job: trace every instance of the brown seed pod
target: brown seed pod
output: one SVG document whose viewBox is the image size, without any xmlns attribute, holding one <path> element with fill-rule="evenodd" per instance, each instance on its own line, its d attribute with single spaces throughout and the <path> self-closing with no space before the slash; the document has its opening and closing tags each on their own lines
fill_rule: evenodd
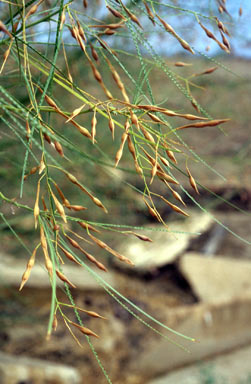
<svg viewBox="0 0 251 384">
<path fill-rule="evenodd" d="M 115 166 L 116 168 L 122 156 L 123 152 L 124 145 L 127 139 L 128 135 L 127 131 L 126 133 L 125 131 L 122 135 L 121 139 L 121 143 L 119 148 L 115 156 Z"/>
<path fill-rule="evenodd" d="M 113 8 L 108 5 L 106 5 L 107 8 L 114 16 L 123 20 L 126 20 L 124 16 L 119 12 Z"/>
<path fill-rule="evenodd" d="M 65 204 L 67 208 L 78 212 L 79 211 L 86 210 L 87 208 L 83 206 L 79 205 L 75 205 L 67 204 L 67 205 Z"/>
<path fill-rule="evenodd" d="M 37 228 L 38 218 L 40 210 L 39 207 L 39 202 L 40 186 L 40 181 L 39 179 L 37 186 L 37 191 L 35 203 L 34 208 L 34 213 L 35 225 L 35 229 Z"/>
<path fill-rule="evenodd" d="M 79 21 L 77 19 L 78 30 L 79 34 L 84 41 L 85 42 L 87 42 L 87 40 L 83 29 Z"/>
<path fill-rule="evenodd" d="M 67 223 L 67 221 L 65 213 L 63 206 L 56 197 L 52 191 L 51 190 L 51 195 L 53 199 L 56 206 L 58 212 L 62 218 L 65 223 Z"/>
<path fill-rule="evenodd" d="M 186 165 L 187 174 L 188 172 L 189 180 L 190 184 L 194 190 L 195 190 L 197 194 L 200 194 L 197 187 L 195 180 L 192 176 L 190 171 Z"/>
<path fill-rule="evenodd" d="M 70 261 L 72 261 L 77 264 L 81 266 L 83 265 L 79 262 L 77 260 L 71 253 L 66 250 L 59 244 L 58 245 L 65 255 Z"/>
<path fill-rule="evenodd" d="M 179 42 L 183 48 L 187 50 L 193 54 L 194 54 L 194 52 L 188 43 L 178 35 L 170 25 L 163 20 L 160 16 L 156 14 L 157 17 L 162 24 L 166 30 L 168 32 L 172 34 Z"/>
<path fill-rule="evenodd" d="M 168 205 L 176 212 L 181 214 L 185 216 L 189 216 L 189 214 L 184 211 L 177 206 L 173 204 L 166 199 L 162 196 L 159 197 Z"/>
<path fill-rule="evenodd" d="M 192 64 L 187 63 L 179 61 L 180 62 L 176 62 L 175 61 L 174 66 L 181 67 L 187 66 L 191 66 Z"/>
<path fill-rule="evenodd" d="M 164 180 L 170 183 L 172 183 L 178 185 L 180 184 L 170 176 L 165 173 L 166 172 L 157 171 L 156 173 L 158 177 L 162 180 Z"/>
<path fill-rule="evenodd" d="M 139 19 L 122 3 L 122 2 L 121 0 L 121 4 L 123 8 L 131 20 L 135 23 L 142 29 L 143 29 L 143 28 L 140 22 L 139 23 Z"/>
<path fill-rule="evenodd" d="M 70 287 L 75 288 L 77 287 L 71 282 L 70 281 L 63 273 L 57 270 L 56 269 L 56 273 L 60 280 L 68 284 Z"/>
<path fill-rule="evenodd" d="M 217 70 L 218 69 L 217 65 L 216 67 L 213 67 L 209 68 L 202 72 L 197 74 L 194 75 L 196 76 L 204 75 L 206 74 L 210 74 Z"/>
<path fill-rule="evenodd" d="M 70 116 L 70 117 L 64 122 L 67 123 L 73 119 L 77 116 L 79 115 L 79 114 L 85 106 L 87 104 L 84 104 L 79 107 L 75 109 L 74 109 Z"/>
<path fill-rule="evenodd" d="M 94 60 L 98 63 L 99 63 L 99 58 L 97 52 L 91 43 L 90 41 L 89 44 L 91 49 L 91 53 Z"/>
<path fill-rule="evenodd" d="M 105 250 L 113 255 L 121 261 L 125 262 L 130 265 L 133 265 L 133 263 L 127 258 L 111 248 L 105 243 L 91 234 L 89 234 L 89 236 L 100 248 L 105 249 Z"/>
<path fill-rule="evenodd" d="M 129 233 L 133 235 L 143 241 L 148 242 L 153 242 L 153 240 L 148 237 L 144 235 L 139 234 L 132 231 L 128 231 L 127 233 Z"/>
<path fill-rule="evenodd" d="M 12 37 L 12 35 L 8 30 L 2 21 L 0 19 L 0 31 L 4 33 L 5 34 L 7 34 L 11 39 Z"/>
<path fill-rule="evenodd" d="M 146 140 L 148 140 L 150 143 L 155 144 L 155 141 L 153 137 L 143 126 L 143 125 L 140 124 L 139 127 L 140 125 L 140 130 L 141 130 Z"/>
<path fill-rule="evenodd" d="M 100 231 L 98 230 L 90 224 L 83 221 L 78 221 L 78 224 L 83 228 L 87 230 L 91 230 L 97 233 L 100 233 Z"/>
<path fill-rule="evenodd" d="M 161 218 L 158 212 L 154 210 L 144 198 L 143 199 L 143 200 L 146 205 L 151 216 L 152 216 L 158 220 L 160 222 L 161 222 Z"/>
<path fill-rule="evenodd" d="M 169 182 L 165 182 L 165 183 L 167 186 L 171 191 L 173 195 L 173 196 L 176 200 L 180 202 L 185 206 L 186 206 L 186 205 L 181 197 L 178 192 L 175 191 L 168 183 Z"/>
<path fill-rule="evenodd" d="M 201 128 L 215 126 L 222 124 L 230 120 L 231 119 L 216 119 L 218 120 L 214 120 L 202 122 L 197 122 L 181 126 L 181 127 L 176 128 L 176 130 L 184 129 L 192 127 L 195 128 Z"/>
<path fill-rule="evenodd" d="M 54 141 L 54 145 L 56 150 L 60 155 L 62 157 L 64 157 L 64 154 L 62 146 L 58 141 Z"/>
<path fill-rule="evenodd" d="M 69 200 L 65 197 L 62 191 L 59 187 L 55 181 L 54 184 L 59 194 L 63 204 L 66 206 L 70 205 L 70 204 Z"/>
<path fill-rule="evenodd" d="M 99 336 L 95 333 L 89 329 L 85 327 L 81 326 L 78 324 L 71 321 L 69 321 L 69 323 L 77 328 L 84 334 L 88 336 L 93 336 L 97 338 L 99 338 Z"/>
<path fill-rule="evenodd" d="M 91 123 L 91 133 L 92 139 L 93 145 L 95 141 L 96 131 L 97 120 L 96 117 L 96 109 L 94 109 L 94 112 L 93 117 Z"/>
<path fill-rule="evenodd" d="M 220 31 L 222 39 L 222 40 L 223 43 L 230 52 L 231 48 L 231 47 L 229 42 L 225 36 L 222 31 Z"/>
<path fill-rule="evenodd" d="M 19 290 L 20 291 L 21 291 L 23 287 L 29 278 L 31 271 L 35 263 L 35 258 L 38 247 L 36 247 L 33 252 L 27 264 L 26 269 L 23 274 L 21 284 Z"/>
<path fill-rule="evenodd" d="M 43 136 L 46 141 L 50 144 L 51 144 L 51 140 L 47 133 L 43 132 Z"/>
<path fill-rule="evenodd" d="M 50 276 L 52 277 L 53 271 L 53 265 L 48 252 L 47 241 L 44 232 L 43 226 L 41 226 L 40 229 L 40 237 L 42 249 L 44 254 L 45 262 L 45 266 Z"/>
<path fill-rule="evenodd" d="M 168 159 L 171 159 L 176 165 L 177 163 L 177 161 L 174 155 L 173 151 L 166 149 L 167 156 L 170 158 Z"/>
<path fill-rule="evenodd" d="M 155 27 L 155 23 L 154 16 L 149 7 L 147 3 L 143 0 L 143 2 L 147 12 L 149 18 Z"/>
<path fill-rule="evenodd" d="M 101 270 L 105 272 L 107 272 L 107 268 L 93 256 L 87 252 L 82 248 L 81 247 L 81 252 L 85 255 L 88 260 L 94 264 Z"/>
<path fill-rule="evenodd" d="M 241 17 L 243 13 L 243 10 L 241 6 L 239 9 L 239 16 Z"/>
</svg>

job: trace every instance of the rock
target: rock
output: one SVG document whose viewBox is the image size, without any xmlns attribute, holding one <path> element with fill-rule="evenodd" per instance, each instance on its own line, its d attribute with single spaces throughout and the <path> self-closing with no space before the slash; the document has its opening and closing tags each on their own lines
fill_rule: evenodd
<svg viewBox="0 0 251 384">
<path fill-rule="evenodd" d="M 140 354 L 135 362 L 130 368 L 130 372 L 144 372 L 145 377 L 153 377 L 179 367 L 196 362 L 201 361 L 205 358 L 211 357 L 251 343 L 251 295 L 243 295 L 234 301 L 217 301 L 217 303 L 202 303 L 173 309 L 169 308 L 167 311 L 166 322 L 162 317 L 162 320 L 169 326 L 182 334 L 194 337 L 198 342 L 187 341 L 170 333 L 167 334 L 174 340 L 177 341 L 190 350 L 190 354 L 167 341 L 162 338 L 149 344 L 144 347 L 145 352 Z"/>
<path fill-rule="evenodd" d="M 184 277 L 187 279 L 197 297 L 204 302 L 211 302 L 231 300 L 240 296 L 245 292 L 251 294 L 251 264 L 249 260 L 229 259 L 225 257 L 219 257 L 209 258 L 201 254 L 189 253 L 182 256 L 179 262 L 179 268 Z"/>
<path fill-rule="evenodd" d="M 233 384 L 250 383 L 251 375 L 250 362 L 251 346 L 246 347 L 221 356 L 218 356 L 206 362 L 183 368 L 157 379 L 148 382 L 148 384 L 172 384 L 176 383 L 181 384 L 199 384 L 206 383 L 223 384 L 221 383 Z"/>
<path fill-rule="evenodd" d="M 72 367 L 47 361 L 25 357 L 19 357 L 0 352 L 0 383 L 5 384 L 28 383 L 45 384 L 43 383 L 52 384 L 81 384 L 81 376 L 77 369 Z"/>
<path fill-rule="evenodd" d="M 150 271 L 155 268 L 174 262 L 179 255 L 187 248 L 191 239 L 195 236 L 208 230 L 213 223 L 213 219 L 208 215 L 202 212 L 192 212 L 190 217 L 180 220 L 174 221 L 170 223 L 170 232 L 163 230 L 164 226 L 155 226 L 153 231 L 147 231 L 146 235 L 150 237 L 153 241 L 152 243 L 140 241 L 136 238 L 129 239 L 121 245 L 118 251 L 127 256 L 135 265 L 136 270 L 143 272 Z M 126 267 L 124 264 L 122 267 Z"/>
<path fill-rule="evenodd" d="M 6 255 L 0 255 L 0 267 L 1 273 L 3 277 L 0 282 L 0 287 L 2 283 L 6 286 L 12 285 L 13 286 L 20 286 L 22 276 L 26 267 L 26 262 L 18 260 Z M 77 266 L 65 265 L 63 267 L 63 272 L 71 282 L 75 284 L 77 288 L 81 290 L 89 289 L 96 290 L 103 289 L 93 277 L 83 268 Z M 32 269 L 31 274 L 23 289 L 27 286 L 28 287 L 39 288 L 51 288 L 51 284 L 49 279 L 48 274 L 45 268 L 41 263 L 37 262 Z M 112 274 L 108 272 L 104 273 L 95 270 L 96 273 L 104 278 L 106 282 L 114 286 L 115 281 Z M 57 282 L 58 286 L 63 286 L 63 282 L 57 278 Z"/>
</svg>

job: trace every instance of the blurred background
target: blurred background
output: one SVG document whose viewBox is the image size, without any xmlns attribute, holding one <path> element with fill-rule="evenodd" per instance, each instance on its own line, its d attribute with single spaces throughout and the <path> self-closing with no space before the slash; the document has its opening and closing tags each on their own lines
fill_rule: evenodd
<svg viewBox="0 0 251 384">
<path fill-rule="evenodd" d="M 105 376 L 84 336 L 80 334 L 81 348 L 76 342 L 63 322 L 59 321 L 57 329 L 47 341 L 46 336 L 50 310 L 51 286 L 40 255 L 29 280 L 21 294 L 18 290 L 28 257 L 25 247 L 32 250 L 37 243 L 37 235 L 34 230 L 34 217 L 10 202 L 0 201 L 0 384 L 86 383 L 165 384 L 251 383 L 251 292 L 250 233 L 251 181 L 250 163 L 251 27 L 251 3 L 247 1 L 189 1 L 169 1 L 167 8 L 156 1 L 146 3 L 162 9 L 162 15 L 193 47 L 195 55 L 186 53 L 173 37 L 162 30 L 156 32 L 151 22 L 140 14 L 143 3 L 136 1 L 128 2 L 141 21 L 149 45 L 140 45 L 141 59 L 134 39 L 129 39 L 126 29 L 114 36 L 105 36 L 104 40 L 114 49 L 126 70 L 138 82 L 143 81 L 142 66 L 143 59 L 156 103 L 181 113 L 197 113 L 172 78 L 171 73 L 214 118 L 231 118 L 226 126 L 196 130 L 184 130 L 180 136 L 179 150 L 197 154 L 197 158 L 189 162 L 189 167 L 198 185 L 200 196 L 196 194 L 183 173 L 178 177 L 183 187 L 181 193 L 189 218 L 180 217 L 167 206 L 159 202 L 157 207 L 169 229 L 165 230 L 149 213 L 137 190 L 144 191 L 144 185 L 130 164 L 130 153 L 126 148 L 118 168 L 113 167 L 115 155 L 120 144 L 121 136 L 117 131 L 113 143 L 106 119 L 99 118 L 97 126 L 98 147 L 79 137 L 79 133 L 63 123 L 61 117 L 51 113 L 50 124 L 60 130 L 80 149 L 73 153 L 70 147 L 64 148 L 68 169 L 95 192 L 109 210 L 109 216 L 104 217 L 103 211 L 93 208 L 82 194 L 62 176 L 58 176 L 60 187 L 74 204 L 82 204 L 90 209 L 80 214 L 83 219 L 122 227 L 152 238 L 152 242 L 145 242 L 131 236 L 107 229 L 101 238 L 136 264 L 134 268 L 118 263 L 97 247 L 94 254 L 108 266 L 108 272 L 101 275 L 108 284 L 127 298 L 143 311 L 178 332 L 196 339 L 192 342 L 159 327 L 152 319 L 140 314 L 149 326 L 143 324 L 125 308 L 131 305 L 108 292 L 87 272 L 79 267 L 65 264 L 64 272 L 77 287 L 72 293 L 77 306 L 100 313 L 106 320 L 92 318 L 81 312 L 83 323 L 101 337 L 92 342 L 110 378 Z M 4 110 L 0 105 L 0 191 L 9 198 L 25 205 L 34 206 L 36 184 L 31 175 L 24 184 L 23 199 L 19 197 L 25 149 L 20 145 L 20 138 L 7 129 Z M 68 56 L 68 68 L 78 86 L 97 97 L 104 97 L 83 58 L 83 54 L 65 26 L 63 40 Z M 52 57 L 55 38 L 55 21 L 52 16 L 49 21 L 29 29 L 28 40 L 35 50 L 47 50 L 48 58 Z M 15 99 L 27 105 L 28 99 L 14 56 L 7 61 L 1 76 L 1 83 Z M 213 40 L 208 38 L 197 22 L 195 15 L 215 34 L 220 34 L 210 17 L 215 14 L 227 27 L 230 33 L 231 54 L 224 53 Z M 104 2 L 94 1 L 83 10 L 83 3 L 76 1 L 70 5 L 72 12 L 92 24 L 108 17 Z M 75 98 L 59 87 L 53 91 L 65 110 L 72 111 L 77 107 Z M 104 79 L 108 79 L 109 73 L 99 47 L 95 46 L 100 56 L 99 68 Z M 0 5 L 1 20 L 6 23 L 10 13 L 9 5 L 3 1 Z M 61 49 L 57 66 L 67 73 L 64 55 Z M 84 127 L 91 127 L 91 116 L 84 114 L 79 121 Z M 153 182 L 152 189 L 157 193 L 165 195 L 164 185 Z M 153 65 L 150 46 L 162 59 L 159 65 Z M 69 229 L 81 235 L 83 230 L 76 223 L 70 222 Z M 58 299 L 67 302 L 63 286 L 58 287 Z M 40 7 L 46 9 L 51 3 L 51 12 L 58 7 L 47 0 Z M 131 82 L 127 89 L 135 96 L 136 90 Z M 118 91 L 113 83 L 108 83 L 115 96 Z M 2 57 L 7 47 L 0 40 Z M 211 67 L 218 67 L 211 74 L 204 74 Z M 121 78 L 127 82 L 127 75 L 121 71 Z M 30 158 L 27 169 L 35 165 Z M 158 332 L 164 333 L 170 340 L 163 338 Z M 55 156 L 53 149 L 49 148 L 50 156 Z M 33 18 L 44 16 L 42 11 Z M 71 308 L 65 312 L 71 317 Z M 108 2 L 116 8 L 116 2 Z"/>
</svg>

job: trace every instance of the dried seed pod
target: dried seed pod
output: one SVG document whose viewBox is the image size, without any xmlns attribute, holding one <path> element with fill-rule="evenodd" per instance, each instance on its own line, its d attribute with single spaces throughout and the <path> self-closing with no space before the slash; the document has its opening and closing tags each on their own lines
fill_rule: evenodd
<svg viewBox="0 0 251 384">
<path fill-rule="evenodd" d="M 139 234 L 132 231 L 128 231 L 127 233 L 129 233 L 135 236 L 141 240 L 147 242 L 153 242 L 153 240 L 148 237 L 144 235 Z"/>
<path fill-rule="evenodd" d="M 171 159 L 176 165 L 177 163 L 177 161 L 174 155 L 173 151 L 166 149 L 167 156 L 170 158 L 168 159 Z"/>
<path fill-rule="evenodd" d="M 70 243 L 73 247 L 80 250 L 81 248 L 77 241 L 76 241 L 67 235 L 65 235 L 65 236 Z"/>
<path fill-rule="evenodd" d="M 167 182 L 172 183 L 178 185 L 179 183 L 170 176 L 163 172 L 159 171 L 156 172 L 156 173 L 158 177 L 162 180 L 166 180 Z"/>
<path fill-rule="evenodd" d="M 243 13 L 243 10 L 241 6 L 239 9 L 239 16 L 241 17 Z"/>
<path fill-rule="evenodd" d="M 224 44 L 230 52 L 231 48 L 231 47 L 229 42 L 225 36 L 224 35 L 222 31 L 220 31 L 222 39 L 223 44 Z"/>
<path fill-rule="evenodd" d="M 90 224 L 82 221 L 79 221 L 78 224 L 83 228 L 87 230 L 91 230 L 97 233 L 100 233 L 100 231 L 95 228 Z"/>
<path fill-rule="evenodd" d="M 175 62 L 174 65 L 178 67 L 191 66 L 192 64 L 187 63 L 179 61 L 180 62 Z"/>
<path fill-rule="evenodd" d="M 82 26 L 81 26 L 79 21 L 77 19 L 78 30 L 79 34 L 84 41 L 85 42 L 87 42 L 87 40 L 83 29 Z"/>
<path fill-rule="evenodd" d="M 56 197 L 52 191 L 51 190 L 51 194 L 57 209 L 64 222 L 67 223 L 67 221 L 65 213 L 63 206 Z"/>
<path fill-rule="evenodd" d="M 78 324 L 71 321 L 69 321 L 69 323 L 77 328 L 84 334 L 89 336 L 93 336 L 97 338 L 99 338 L 99 336 L 95 333 L 89 329 L 85 327 L 81 326 Z"/>
<path fill-rule="evenodd" d="M 98 314 L 97 312 L 85 310 L 80 308 L 77 309 L 85 313 L 89 316 L 96 318 L 105 319 L 106 321 L 106 318 Z"/>
<path fill-rule="evenodd" d="M 177 206 L 173 204 L 166 199 L 162 196 L 159 197 L 168 205 L 176 212 L 181 214 L 185 216 L 189 216 L 189 214 L 184 211 Z"/>
<path fill-rule="evenodd" d="M 149 18 L 155 27 L 155 23 L 154 16 L 149 7 L 147 3 L 143 0 L 143 2 L 147 12 Z"/>
<path fill-rule="evenodd" d="M 99 72 L 91 61 L 88 62 L 90 63 L 93 73 L 94 77 L 99 83 L 103 83 L 103 82 L 100 72 Z"/>
<path fill-rule="evenodd" d="M 79 114 L 85 106 L 87 104 L 84 104 L 78 108 L 74 109 L 72 113 L 69 118 L 64 122 L 67 123 L 73 119 L 77 116 L 79 115 Z"/>
<path fill-rule="evenodd" d="M 204 75 L 206 74 L 210 74 L 214 72 L 214 71 L 218 69 L 217 65 L 216 67 L 213 67 L 209 68 L 202 72 L 197 74 L 194 75 L 196 76 Z"/>
<path fill-rule="evenodd" d="M 178 35 L 170 25 L 163 20 L 160 16 L 156 14 L 157 17 L 162 24 L 166 30 L 168 32 L 172 34 L 179 42 L 183 48 L 187 50 L 193 54 L 194 54 L 194 52 L 188 43 Z"/>
<path fill-rule="evenodd" d="M 151 176 L 150 185 L 151 185 L 154 178 L 157 172 L 157 168 L 158 164 L 156 160 L 153 166 L 152 165 Z"/>
<path fill-rule="evenodd" d="M 171 191 L 173 195 L 173 196 L 176 200 L 180 202 L 185 206 L 186 206 L 186 205 L 181 197 L 178 192 L 175 191 L 168 183 L 169 182 L 165 182 L 165 183 L 167 186 Z"/>
<path fill-rule="evenodd" d="M 3 55 L 3 59 L 4 59 L 0 70 L 0 74 L 1 74 L 3 70 L 7 60 L 11 51 L 12 44 L 12 40 L 8 48 L 4 53 Z"/>
<path fill-rule="evenodd" d="M 99 58 L 97 52 L 94 48 L 92 44 L 91 43 L 90 41 L 89 44 L 91 49 L 91 53 L 94 60 L 98 63 L 99 63 Z"/>
<path fill-rule="evenodd" d="M 148 140 L 150 143 L 155 144 L 155 141 L 152 135 L 140 124 L 140 128 L 146 140 Z"/>
<path fill-rule="evenodd" d="M 145 203 L 151 216 L 152 216 L 158 220 L 160 223 L 161 221 L 161 219 L 159 213 L 152 208 L 147 201 L 143 198 L 143 200 Z"/>
<path fill-rule="evenodd" d="M 121 261 L 125 262 L 130 265 L 133 265 L 133 263 L 127 258 L 111 248 L 105 243 L 91 234 L 89 234 L 89 236 L 100 248 L 105 249 L 105 250 L 113 255 Z"/>
<path fill-rule="evenodd" d="M 114 140 L 115 125 L 114 124 L 113 120 L 109 114 L 109 121 L 108 125 L 109 123 L 109 128 L 112 134 L 112 139 Z"/>
<path fill-rule="evenodd" d="M 0 31 L 4 33 L 5 34 L 7 34 L 11 39 L 12 37 L 12 35 L 8 30 L 2 21 L 0 19 Z"/>
<path fill-rule="evenodd" d="M 60 155 L 62 157 L 64 157 L 64 154 L 62 146 L 58 141 L 54 141 L 54 146 L 56 150 Z"/>
<path fill-rule="evenodd" d="M 138 159 L 137 158 L 135 149 L 130 135 L 129 133 L 127 139 L 128 148 L 134 160 Z"/>
<path fill-rule="evenodd" d="M 57 190 L 64 205 L 66 206 L 70 205 L 70 204 L 69 200 L 65 197 L 62 191 L 59 187 L 55 181 L 54 184 Z"/>
<path fill-rule="evenodd" d="M 26 269 L 23 274 L 21 284 L 19 290 L 20 291 L 21 291 L 23 287 L 29 278 L 31 271 L 31 270 L 35 263 L 35 258 L 38 247 L 36 247 L 33 252 L 27 264 Z"/>
<path fill-rule="evenodd" d="M 92 139 L 92 137 L 88 130 L 74 121 L 71 121 L 71 122 L 78 130 L 82 135 L 90 139 Z"/>
<path fill-rule="evenodd" d="M 39 202 L 40 186 L 40 181 L 39 179 L 37 186 L 37 191 L 35 203 L 34 208 L 34 213 L 35 225 L 35 229 L 37 228 L 38 218 L 40 210 L 39 207 Z"/>
<path fill-rule="evenodd" d="M 50 276 L 51 277 L 52 277 L 53 271 L 53 266 L 51 260 L 49 256 L 47 244 L 46 238 L 44 232 L 43 226 L 41 226 L 40 229 L 40 236 L 41 244 L 45 259 L 45 266 Z"/>
<path fill-rule="evenodd" d="M 137 128 L 139 131 L 139 124 L 138 119 L 136 114 L 131 110 L 130 113 L 132 124 L 134 124 Z"/>
<path fill-rule="evenodd" d="M 46 141 L 50 144 L 51 144 L 51 140 L 47 133 L 43 132 L 43 136 Z"/>
<path fill-rule="evenodd" d="M 45 163 L 44 162 L 43 155 L 42 155 L 38 169 L 39 169 L 39 175 L 42 173 L 45 168 Z"/>
<path fill-rule="evenodd" d="M 81 247 L 81 252 L 85 255 L 88 260 L 94 264 L 101 270 L 105 272 L 107 272 L 107 268 L 93 256 L 87 252 L 82 248 Z"/>
<path fill-rule="evenodd" d="M 40 5 L 43 0 L 40 0 L 38 3 L 32 6 L 25 16 L 25 20 L 26 19 L 30 16 L 34 14 L 37 10 L 39 5 Z"/>
<path fill-rule="evenodd" d="M 94 112 L 93 117 L 91 123 L 91 133 L 92 139 L 93 145 L 95 141 L 96 131 L 97 120 L 96 117 L 96 109 L 94 109 Z"/>
<path fill-rule="evenodd" d="M 119 148 L 115 156 L 115 166 L 116 168 L 122 156 L 123 152 L 124 145 L 128 137 L 128 133 L 126 132 L 125 131 L 122 135 L 121 139 L 121 143 Z"/>
<path fill-rule="evenodd" d="M 201 27 L 205 32 L 207 36 L 215 41 L 220 47 L 222 49 L 228 53 L 229 53 L 229 49 L 217 39 L 213 33 L 209 30 L 200 22 L 199 23 L 199 24 Z"/>
<path fill-rule="evenodd" d="M 83 206 L 79 205 L 77 205 L 65 204 L 67 208 L 78 212 L 79 211 L 86 210 L 87 208 Z"/>
<path fill-rule="evenodd" d="M 176 130 L 178 130 L 192 127 L 195 128 L 201 128 L 215 126 L 222 124 L 230 120 L 231 119 L 216 119 L 218 120 L 214 120 L 203 122 L 197 122 L 189 124 L 176 128 Z"/>
<path fill-rule="evenodd" d="M 77 260 L 71 253 L 66 250 L 59 244 L 58 245 L 65 255 L 70 261 L 72 261 L 77 264 L 81 266 L 83 265 L 79 262 Z"/>
<path fill-rule="evenodd" d="M 124 16 L 119 12 L 115 9 L 111 7 L 108 5 L 106 5 L 107 8 L 114 16 L 123 20 L 126 20 Z"/>
<path fill-rule="evenodd" d="M 143 28 L 140 22 L 139 23 L 139 19 L 122 3 L 122 2 L 121 0 L 121 4 L 123 8 L 131 20 L 135 23 L 142 29 L 143 29 Z"/>
<path fill-rule="evenodd" d="M 83 5 L 85 9 L 88 7 L 88 1 L 87 0 L 83 0 Z"/>
<path fill-rule="evenodd" d="M 166 166 L 170 168 L 171 168 L 169 161 L 163 157 L 159 155 L 159 157 L 162 163 Z"/>
<path fill-rule="evenodd" d="M 58 270 L 56 270 L 56 273 L 60 280 L 61 280 L 69 285 L 70 287 L 75 288 L 77 287 L 71 282 L 70 281 L 63 273 Z"/>
<path fill-rule="evenodd" d="M 189 180 L 190 184 L 194 190 L 195 190 L 198 195 L 199 193 L 195 180 L 191 174 L 191 173 L 187 166 L 186 165 L 187 174 L 188 172 Z"/>
<path fill-rule="evenodd" d="M 148 114 L 147 112 L 148 115 L 152 120 L 161 124 L 166 124 L 164 122 L 155 115 L 149 112 Z"/>
</svg>

